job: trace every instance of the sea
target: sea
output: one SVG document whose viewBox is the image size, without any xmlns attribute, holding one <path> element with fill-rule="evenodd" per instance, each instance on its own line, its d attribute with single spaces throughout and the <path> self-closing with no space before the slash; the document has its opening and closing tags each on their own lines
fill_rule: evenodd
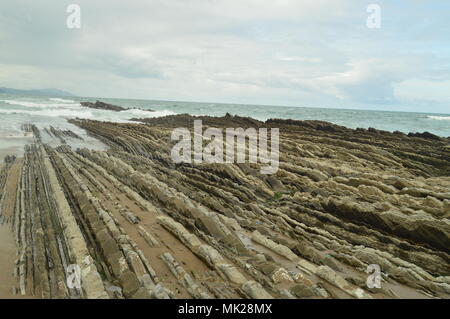
<svg viewBox="0 0 450 319">
<path fill-rule="evenodd" d="M 160 117 L 168 115 L 187 113 L 193 115 L 223 116 L 227 113 L 234 115 L 247 116 L 264 121 L 270 118 L 276 118 L 302 120 L 317 120 L 326 121 L 351 128 L 374 128 L 389 131 L 400 131 L 406 133 L 427 131 L 443 137 L 450 137 L 450 114 L 361 110 L 346 109 L 274 106 L 191 102 L 103 98 L 83 97 L 68 97 L 38 96 L 0 94 L 0 150 L 19 154 L 31 137 L 26 135 L 21 128 L 23 124 L 33 123 L 39 128 L 52 127 L 62 129 L 69 129 L 83 137 L 86 143 L 96 143 L 84 132 L 66 121 L 71 118 L 78 118 L 117 122 L 129 122 L 131 118 Z M 80 106 L 81 101 L 95 102 L 96 100 L 133 109 L 119 112 L 92 109 Z"/>
</svg>

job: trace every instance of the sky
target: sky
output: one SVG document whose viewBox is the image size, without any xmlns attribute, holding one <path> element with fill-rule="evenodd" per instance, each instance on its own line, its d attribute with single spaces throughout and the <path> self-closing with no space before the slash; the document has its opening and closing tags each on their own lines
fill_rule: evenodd
<svg viewBox="0 0 450 319">
<path fill-rule="evenodd" d="M 275 105 L 450 113 L 450 0 L 240 0 L 130 0 L 126 1 L 56 0 L 1 0 L 0 5 L 0 86 L 24 89 L 57 88 L 82 96 Z M 67 28 L 67 6 L 77 3 L 82 11 L 80 28 Z M 366 10 L 370 4 L 380 5 L 381 28 L 368 28 L 366 21 L 371 14 Z"/>
</svg>

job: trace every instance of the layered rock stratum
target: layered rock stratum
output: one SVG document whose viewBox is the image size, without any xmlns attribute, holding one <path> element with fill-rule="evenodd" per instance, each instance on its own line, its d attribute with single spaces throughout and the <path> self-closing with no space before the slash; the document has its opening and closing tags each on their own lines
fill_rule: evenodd
<svg viewBox="0 0 450 319">
<path fill-rule="evenodd" d="M 80 105 L 84 107 L 95 109 L 104 110 L 115 111 L 117 112 L 126 110 L 126 108 L 119 106 L 114 105 L 103 102 L 97 100 L 97 101 L 93 103 L 91 102 L 80 102 Z"/>
<path fill-rule="evenodd" d="M 66 142 L 54 148 L 41 142 L 40 135 L 48 133 L 31 125 L 23 128 L 34 133 L 35 142 L 27 147 L 23 158 L 10 157 L 0 168 L 1 209 L 0 224 L 13 230 L 17 252 L 12 293 L 17 296 L 47 298 L 396 298 L 449 298 L 450 291 L 450 140 L 427 134 L 390 133 L 373 129 L 350 129 L 325 122 L 271 119 L 265 122 L 229 115 L 220 118 L 178 115 L 144 120 L 136 123 L 116 123 L 77 119 L 71 121 L 107 146 L 108 150 L 72 149 L 70 141 L 78 137 L 66 131 L 47 130 Z M 176 127 L 192 128 L 194 119 L 202 119 L 204 127 L 280 128 L 280 165 L 276 175 L 260 174 L 260 164 L 175 164 L 170 157 L 172 147 L 171 132 Z M 377 264 L 381 271 L 381 288 L 369 288 L 367 271 Z M 72 287 L 67 269 L 70 265 L 79 265 L 82 286 Z"/>
</svg>

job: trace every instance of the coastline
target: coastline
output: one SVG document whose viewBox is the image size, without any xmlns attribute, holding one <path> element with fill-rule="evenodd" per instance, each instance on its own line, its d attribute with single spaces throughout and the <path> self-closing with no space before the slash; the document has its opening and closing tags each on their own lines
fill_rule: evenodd
<svg viewBox="0 0 450 319">
<path fill-rule="evenodd" d="M 449 139 L 427 134 L 408 135 L 372 129 L 351 129 L 326 122 L 271 119 L 264 122 L 247 117 L 231 116 L 217 117 L 181 115 L 136 120 L 134 124 L 75 119 L 69 121 L 106 146 L 108 150 L 83 148 L 77 150 L 76 137 L 64 136 L 65 143 L 43 144 L 40 134 L 34 134 L 34 142 L 26 149 L 24 161 L 16 160 L 3 167 L 4 174 L 17 164 L 20 168 L 15 189 L 8 189 L 10 196 L 19 196 L 24 203 L 15 207 L 15 235 L 25 232 L 46 233 L 36 239 L 16 237 L 17 244 L 27 243 L 33 252 L 23 251 L 28 261 L 18 264 L 33 272 L 39 271 L 49 275 L 41 278 L 15 278 L 26 282 L 27 290 L 37 286 L 35 297 L 86 297 L 86 291 L 108 298 L 261 298 L 450 298 L 450 221 L 450 158 Z M 172 130 L 178 127 L 192 128 L 194 119 L 201 119 L 205 127 L 280 128 L 280 169 L 274 176 L 259 174 L 259 164 L 174 164 L 170 157 Z M 75 247 L 71 235 L 83 234 L 75 239 L 90 249 L 81 253 L 94 261 L 85 276 L 99 280 L 97 286 L 83 286 L 79 292 L 65 287 L 64 264 L 74 257 Z M 369 264 L 380 264 L 382 271 L 383 289 L 367 288 L 365 270 Z M 63 217 L 67 212 L 78 221 L 69 225 Z M 44 256 L 48 255 L 57 263 L 50 268 Z"/>
<path fill-rule="evenodd" d="M 3 96 L 0 100 L 0 123 L 4 134 L 8 132 L 8 127 L 20 134 L 20 125 L 24 123 L 33 123 L 42 128 L 52 125 L 58 128 L 69 128 L 65 124 L 65 118 L 78 118 L 116 122 L 127 122 L 131 118 L 146 118 L 185 113 L 200 116 L 224 116 L 227 112 L 244 117 L 248 116 L 263 121 L 273 118 L 300 120 L 320 120 L 355 129 L 359 127 L 366 128 L 372 127 L 392 132 L 397 130 L 407 134 L 411 132 L 423 132 L 427 131 L 442 137 L 450 137 L 450 114 L 437 113 L 432 110 L 428 113 L 418 112 L 405 112 L 393 111 L 318 108 L 304 107 L 282 107 L 258 105 L 163 101 L 122 99 L 101 99 L 101 103 L 95 98 L 74 97 L 69 99 L 56 99 L 52 97 L 38 97 L 16 96 Z M 3 132 L 0 128 L 0 137 Z"/>
</svg>

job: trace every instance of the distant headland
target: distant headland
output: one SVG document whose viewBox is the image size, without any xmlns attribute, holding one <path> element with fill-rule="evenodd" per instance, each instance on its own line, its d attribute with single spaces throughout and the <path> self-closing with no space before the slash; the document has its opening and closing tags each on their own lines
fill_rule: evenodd
<svg viewBox="0 0 450 319">
<path fill-rule="evenodd" d="M 28 90 L 20 89 L 16 89 L 4 87 L 0 87 L 0 95 L 1 93 L 8 94 L 29 95 L 38 96 L 75 96 L 74 94 L 58 89 L 53 88 L 41 89 L 32 89 Z"/>
</svg>

